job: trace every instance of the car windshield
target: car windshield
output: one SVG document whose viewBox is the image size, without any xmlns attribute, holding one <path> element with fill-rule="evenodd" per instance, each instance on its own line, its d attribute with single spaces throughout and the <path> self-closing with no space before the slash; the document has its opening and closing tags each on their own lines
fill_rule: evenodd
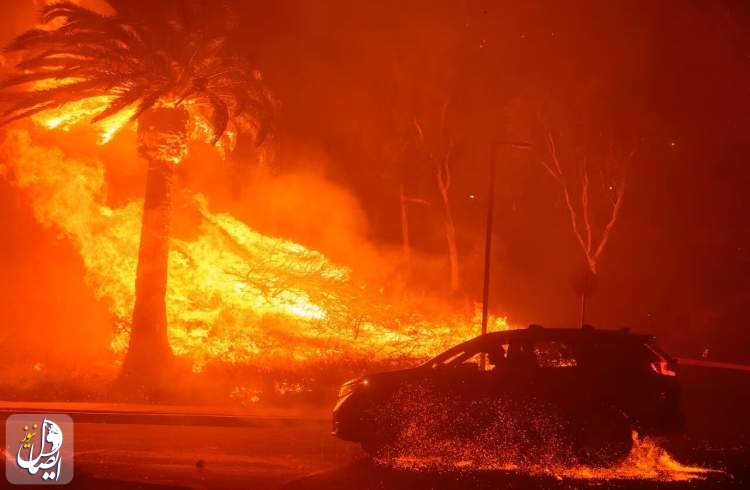
<svg viewBox="0 0 750 490">
<path fill-rule="evenodd" d="M 434 368 L 457 365 L 461 363 L 482 351 L 484 344 L 474 339 L 447 350 L 424 363 L 423 366 Z"/>
<path fill-rule="evenodd" d="M 500 350 L 510 363 L 523 363 L 541 368 L 586 367 L 608 367 L 622 369 L 635 366 L 646 366 L 651 362 L 659 358 L 671 359 L 662 350 L 649 340 L 642 340 L 636 337 L 613 337 L 609 335 L 600 335 L 588 337 L 550 335 L 531 340 L 518 339 L 510 344 L 507 340 L 495 339 L 484 341 L 473 339 L 450 349 L 432 358 L 422 365 L 432 368 L 449 367 L 472 363 L 479 364 L 480 354 L 491 356 Z"/>
</svg>

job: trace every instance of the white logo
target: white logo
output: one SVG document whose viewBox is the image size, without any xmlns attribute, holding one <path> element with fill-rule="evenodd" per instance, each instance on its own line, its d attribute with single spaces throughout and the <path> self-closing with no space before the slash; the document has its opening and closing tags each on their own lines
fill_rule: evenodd
<svg viewBox="0 0 750 490">
<path fill-rule="evenodd" d="M 36 475 L 40 469 L 45 470 L 41 477 L 45 481 L 56 481 L 60 478 L 61 458 L 60 451 L 63 441 L 63 433 L 59 426 L 51 420 L 44 419 L 41 429 L 41 437 L 35 440 L 37 425 L 33 423 L 33 427 L 24 426 L 25 435 L 21 441 L 16 460 L 18 467 L 27 470 L 29 474 Z"/>
</svg>

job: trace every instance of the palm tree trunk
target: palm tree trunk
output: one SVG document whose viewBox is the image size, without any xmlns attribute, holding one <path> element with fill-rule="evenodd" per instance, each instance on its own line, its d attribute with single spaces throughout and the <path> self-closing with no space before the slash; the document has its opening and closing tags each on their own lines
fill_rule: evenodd
<svg viewBox="0 0 750 490">
<path fill-rule="evenodd" d="M 157 160 L 151 160 L 148 167 L 135 290 L 135 301 L 128 352 L 125 361 L 123 374 L 140 378 L 152 379 L 156 372 L 162 370 L 172 357 L 167 335 L 166 305 L 165 301 L 168 269 L 169 234 L 171 215 L 171 204 L 174 163 Z"/>
<path fill-rule="evenodd" d="M 128 350 L 123 367 L 122 376 L 129 388 L 146 395 L 163 396 L 172 375 L 173 360 L 167 333 L 166 297 L 173 180 L 175 168 L 187 154 L 187 112 L 181 108 L 157 108 L 145 112 L 138 120 L 138 151 L 148 162 L 144 204 L 135 288 L 135 302 Z"/>
</svg>

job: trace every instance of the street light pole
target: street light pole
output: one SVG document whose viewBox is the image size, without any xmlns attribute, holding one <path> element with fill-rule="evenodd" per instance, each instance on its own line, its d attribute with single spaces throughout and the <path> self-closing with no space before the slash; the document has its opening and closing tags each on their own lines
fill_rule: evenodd
<svg viewBox="0 0 750 490">
<path fill-rule="evenodd" d="M 481 335 L 487 334 L 488 308 L 490 279 L 492 242 L 494 214 L 494 204 L 496 161 L 495 151 L 494 150 L 490 160 L 489 172 L 488 205 L 486 217 L 485 242 L 483 292 L 482 316 Z"/>
<path fill-rule="evenodd" d="M 486 217 L 485 240 L 484 269 L 483 286 L 482 309 L 481 335 L 484 336 L 487 332 L 489 295 L 491 263 L 491 258 L 494 212 L 494 204 L 496 161 L 496 148 L 493 144 L 490 157 L 488 189 L 488 204 Z M 480 369 L 483 373 L 486 365 L 485 353 L 483 351 L 480 356 Z"/>
<path fill-rule="evenodd" d="M 501 145 L 507 145 L 512 148 L 521 149 L 533 149 L 530 144 L 522 142 L 500 142 L 492 146 L 489 167 L 488 198 L 488 204 L 486 217 L 485 240 L 484 268 L 482 310 L 481 335 L 483 336 L 487 334 L 490 283 L 492 240 L 494 222 L 494 218 L 496 166 L 497 147 Z M 484 372 L 486 363 L 485 354 L 483 351 L 480 356 L 480 370 Z"/>
</svg>

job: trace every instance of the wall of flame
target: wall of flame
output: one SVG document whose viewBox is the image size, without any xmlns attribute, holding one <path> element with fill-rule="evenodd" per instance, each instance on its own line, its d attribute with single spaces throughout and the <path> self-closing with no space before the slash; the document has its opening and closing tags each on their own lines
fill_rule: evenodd
<svg viewBox="0 0 750 490">
<path fill-rule="evenodd" d="M 459 311 L 423 294 L 385 299 L 381 285 L 362 282 L 352 267 L 335 263 L 321 253 L 294 241 L 257 232 L 231 214 L 213 212 L 205 196 L 186 189 L 176 193 L 185 206 L 191 207 L 199 217 L 196 233 L 189 238 L 171 238 L 167 303 L 170 343 L 174 353 L 189 360 L 196 372 L 210 362 L 263 364 L 270 366 L 326 359 L 410 357 L 417 358 L 432 355 L 458 341 L 477 335 L 479 318 L 478 309 Z M 106 101 L 89 101 L 37 116 L 35 129 L 9 129 L 2 146 L 3 171 L 28 197 L 37 222 L 60 231 L 78 249 L 86 269 L 86 281 L 96 297 L 107 304 L 115 326 L 110 348 L 122 358 L 127 346 L 134 294 L 136 262 L 143 200 L 132 199 L 120 205 L 108 204 L 105 163 L 98 158 L 67 155 L 63 149 L 36 135 L 38 127 L 64 132 L 87 121 L 83 116 Z M 105 144 L 127 124 L 127 116 L 97 127 L 99 144 Z M 492 318 L 494 328 L 508 328 L 504 318 Z"/>
</svg>

